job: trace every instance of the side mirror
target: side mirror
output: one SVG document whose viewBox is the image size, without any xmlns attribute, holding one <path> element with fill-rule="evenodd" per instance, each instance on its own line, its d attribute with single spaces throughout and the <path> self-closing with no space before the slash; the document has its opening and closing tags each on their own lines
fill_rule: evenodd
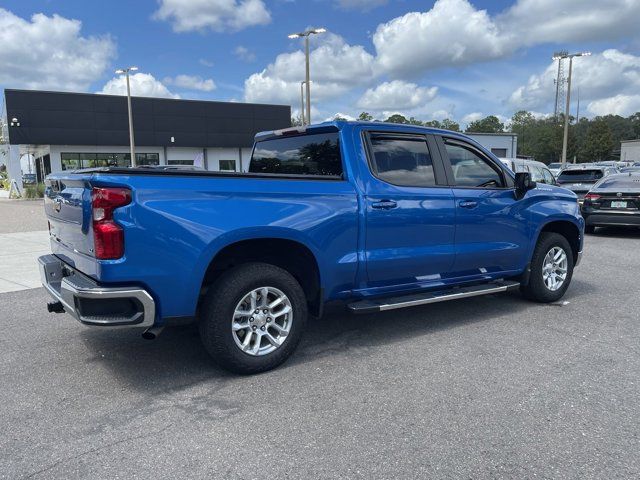
<svg viewBox="0 0 640 480">
<path fill-rule="evenodd" d="M 520 199 L 524 197 L 527 192 L 528 191 L 536 187 L 536 183 L 531 178 L 531 174 L 528 172 L 519 172 L 515 174 L 515 191 L 516 199 Z"/>
</svg>

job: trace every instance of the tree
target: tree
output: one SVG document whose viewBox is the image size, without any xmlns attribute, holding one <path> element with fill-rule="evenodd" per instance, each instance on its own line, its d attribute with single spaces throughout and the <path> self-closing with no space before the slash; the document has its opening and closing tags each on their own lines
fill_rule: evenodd
<svg viewBox="0 0 640 480">
<path fill-rule="evenodd" d="M 598 161 L 607 160 L 610 156 L 614 148 L 614 142 L 612 133 L 610 128 L 606 121 L 598 117 L 590 123 L 584 143 L 581 150 L 581 160 L 592 161 Z"/>
<path fill-rule="evenodd" d="M 451 119 L 445 118 L 441 123 L 441 128 L 452 131 L 459 132 L 461 131 L 459 123 L 458 123 Z"/>
<path fill-rule="evenodd" d="M 339 114 L 335 114 L 333 120 L 336 121 L 348 121 L 348 119 L 343 116 Z"/>
<path fill-rule="evenodd" d="M 296 117 L 291 117 L 291 126 L 294 127 L 299 126 L 303 126 L 303 123 L 300 115 Z"/>
<path fill-rule="evenodd" d="M 408 120 L 403 115 L 399 114 L 394 114 L 389 117 L 384 121 L 387 122 L 392 123 L 407 124 Z"/>
<path fill-rule="evenodd" d="M 358 120 L 363 121 L 370 122 L 374 120 L 373 116 L 367 112 L 361 112 L 359 116 L 358 115 Z"/>
<path fill-rule="evenodd" d="M 443 128 L 442 123 L 437 120 L 431 120 L 423 122 L 423 125 L 426 127 L 437 128 Z"/>
<path fill-rule="evenodd" d="M 527 111 L 522 110 L 517 112 L 512 116 L 510 128 L 511 132 L 518 134 L 518 154 L 527 155 L 532 155 L 530 153 L 533 149 L 531 144 L 532 136 L 527 135 L 527 131 L 532 129 L 536 122 L 535 116 Z"/>
<path fill-rule="evenodd" d="M 424 124 L 423 122 L 413 117 L 411 117 L 407 122 L 407 123 L 412 125 L 423 126 Z"/>
<path fill-rule="evenodd" d="M 466 132 L 487 133 L 500 133 L 504 131 L 504 125 L 496 116 L 490 115 L 482 119 L 471 122 L 467 127 Z"/>
</svg>

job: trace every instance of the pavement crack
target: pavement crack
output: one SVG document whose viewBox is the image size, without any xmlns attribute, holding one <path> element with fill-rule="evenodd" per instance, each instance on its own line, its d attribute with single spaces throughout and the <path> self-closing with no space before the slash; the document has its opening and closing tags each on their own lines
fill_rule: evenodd
<svg viewBox="0 0 640 480">
<path fill-rule="evenodd" d="M 134 436 L 129 436 L 123 439 L 116 441 L 90 449 L 75 455 L 63 458 L 35 472 L 29 474 L 21 478 L 28 479 L 37 476 L 65 463 L 81 458 L 86 455 L 94 453 L 124 443 L 134 440 L 138 440 L 143 438 L 147 438 L 161 433 L 170 428 L 173 424 L 169 424 L 160 429 Z"/>
</svg>

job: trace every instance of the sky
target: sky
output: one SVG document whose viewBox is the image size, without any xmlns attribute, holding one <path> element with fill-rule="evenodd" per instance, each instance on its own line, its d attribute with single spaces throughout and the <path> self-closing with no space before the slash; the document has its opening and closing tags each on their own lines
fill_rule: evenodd
<svg viewBox="0 0 640 480">
<path fill-rule="evenodd" d="M 327 33 L 311 37 L 312 119 L 323 122 L 337 114 L 350 118 L 365 110 L 380 119 L 397 112 L 423 120 L 451 118 L 464 125 L 491 113 L 506 121 L 517 110 L 526 109 L 541 117 L 553 111 L 557 63 L 550 58 L 555 50 L 590 51 L 592 56 L 575 59 L 573 74 L 573 98 L 580 97 L 580 115 L 593 116 L 612 113 L 626 116 L 640 110 L 640 0 L 437 0 L 111 0 L 107 2 L 80 0 L 0 0 L 0 87 L 119 94 L 125 94 L 124 79 L 113 70 L 135 64 L 140 69 L 132 78 L 132 95 L 291 105 L 294 117 L 300 110 L 300 81 L 304 79 L 303 41 L 286 36 L 308 28 L 326 27 Z"/>
</svg>

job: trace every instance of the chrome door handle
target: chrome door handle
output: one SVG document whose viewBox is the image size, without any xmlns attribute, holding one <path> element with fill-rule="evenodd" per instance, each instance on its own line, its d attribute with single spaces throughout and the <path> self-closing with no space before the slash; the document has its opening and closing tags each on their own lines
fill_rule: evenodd
<svg viewBox="0 0 640 480">
<path fill-rule="evenodd" d="M 375 209 L 382 209 L 386 210 L 396 208 L 398 204 L 394 201 L 390 200 L 380 200 L 382 201 L 373 202 L 371 206 Z"/>
<path fill-rule="evenodd" d="M 459 202 L 459 206 L 462 208 L 473 209 L 471 208 L 476 208 L 478 204 L 476 201 L 467 200 L 463 200 Z"/>
</svg>

